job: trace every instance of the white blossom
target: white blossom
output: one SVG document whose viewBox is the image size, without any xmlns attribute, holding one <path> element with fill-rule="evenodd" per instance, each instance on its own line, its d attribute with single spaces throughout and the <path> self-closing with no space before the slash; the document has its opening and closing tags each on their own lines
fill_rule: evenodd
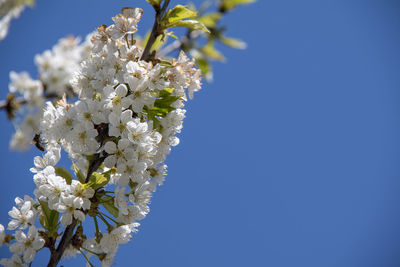
<svg viewBox="0 0 400 267">
<path fill-rule="evenodd" d="M 30 261 L 31 263 L 34 258 L 37 251 L 42 248 L 45 242 L 44 240 L 39 234 L 37 230 L 34 226 L 31 226 L 27 234 L 21 231 L 17 231 L 15 234 L 15 238 L 17 242 L 13 243 L 10 247 L 10 251 L 17 254 L 23 254 L 23 260 L 29 263 Z"/>
<path fill-rule="evenodd" d="M 11 211 L 9 211 L 8 215 L 12 218 L 8 225 L 8 229 L 11 230 L 17 229 L 18 227 L 21 229 L 26 229 L 28 226 L 28 224 L 33 224 L 34 220 L 35 213 L 33 209 L 33 202 L 30 200 L 25 201 L 17 197 L 15 200 L 17 207 L 14 206 Z"/>
</svg>

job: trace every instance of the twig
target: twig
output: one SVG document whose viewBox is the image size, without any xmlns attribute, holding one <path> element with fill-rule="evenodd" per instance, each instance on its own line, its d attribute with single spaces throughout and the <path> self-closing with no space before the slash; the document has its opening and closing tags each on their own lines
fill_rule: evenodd
<svg viewBox="0 0 400 267">
<path fill-rule="evenodd" d="M 51 254 L 50 260 L 47 266 L 48 267 L 56 267 L 70 242 L 71 242 L 73 235 L 73 233 L 78 221 L 74 217 L 73 220 L 71 224 L 66 227 L 64 233 L 60 242 L 56 250 L 54 250 Z"/>
<path fill-rule="evenodd" d="M 26 104 L 27 102 L 26 98 L 20 97 L 18 98 L 14 100 L 13 99 L 13 104 L 18 105 Z M 5 100 L 1 100 L 3 101 L 0 101 L 0 110 L 3 109 L 7 109 L 9 105 L 9 101 Z"/>
<path fill-rule="evenodd" d="M 162 31 L 160 23 L 161 23 L 161 20 L 165 14 L 168 5 L 170 1 L 171 0 L 165 0 L 163 5 L 161 9 L 157 9 L 154 24 L 149 38 L 145 48 L 141 57 L 141 60 L 148 61 L 150 58 L 151 54 L 151 48 L 159 35 L 162 34 Z"/>
</svg>

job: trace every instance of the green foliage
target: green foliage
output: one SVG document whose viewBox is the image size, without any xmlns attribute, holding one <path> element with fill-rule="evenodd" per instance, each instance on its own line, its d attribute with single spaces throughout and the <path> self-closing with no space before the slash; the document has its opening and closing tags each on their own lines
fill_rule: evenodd
<svg viewBox="0 0 400 267">
<path fill-rule="evenodd" d="M 144 106 L 143 111 L 145 115 L 146 113 L 148 120 L 154 121 L 153 122 L 153 128 L 159 131 L 161 131 L 161 127 L 159 117 L 164 117 L 171 111 L 176 109 L 170 105 L 177 100 L 182 96 L 175 96 L 171 95 L 173 91 L 173 88 L 165 88 L 161 91 L 160 91 L 158 99 L 154 102 L 154 106 L 151 108 L 147 106 Z"/>
<path fill-rule="evenodd" d="M 205 54 L 205 56 L 211 59 L 217 60 L 220 61 L 224 61 L 225 59 L 225 58 L 222 53 L 217 50 L 216 49 L 214 46 L 214 42 L 213 40 L 209 40 L 207 44 L 201 49 L 201 52 Z"/>
<path fill-rule="evenodd" d="M 240 49 L 245 49 L 247 47 L 246 43 L 242 41 L 237 39 L 224 36 L 221 36 L 219 40 L 224 44 L 233 48 Z"/>
<path fill-rule="evenodd" d="M 199 22 L 203 23 L 206 27 L 210 28 L 214 28 L 218 22 L 222 15 L 218 12 L 214 12 L 203 15 L 197 18 Z"/>
<path fill-rule="evenodd" d="M 204 58 L 203 57 L 199 57 L 195 59 L 197 60 L 196 61 L 197 65 L 200 69 L 202 73 L 205 77 L 207 80 L 211 80 L 212 74 L 212 68 L 208 61 Z"/>
<path fill-rule="evenodd" d="M 103 197 L 100 202 L 108 212 L 116 218 L 118 217 L 119 211 L 114 205 L 114 198 L 110 196 L 107 195 Z"/>
<path fill-rule="evenodd" d="M 70 185 L 73 179 L 73 177 L 70 173 L 69 171 L 62 167 L 58 166 L 54 167 L 54 168 L 57 175 L 63 177 L 68 185 Z"/>
<path fill-rule="evenodd" d="M 169 37 L 162 35 L 158 35 L 156 39 L 151 48 L 152 51 L 155 50 L 157 51 L 158 50 L 165 44 L 168 38 Z"/>
<path fill-rule="evenodd" d="M 239 5 L 248 4 L 255 2 L 255 0 L 221 0 L 220 3 L 220 9 L 226 11 L 232 10 L 233 9 Z"/>
<path fill-rule="evenodd" d="M 148 2 L 154 7 L 158 7 L 160 4 L 162 0 L 145 0 Z"/>
<path fill-rule="evenodd" d="M 79 182 L 83 184 L 85 183 L 86 177 L 84 175 L 78 168 L 75 164 L 73 164 L 73 168 L 76 176 L 77 177 Z"/>
<path fill-rule="evenodd" d="M 110 176 L 106 174 L 100 174 L 96 172 L 94 172 L 90 177 L 88 184 L 91 187 L 95 190 L 96 190 L 103 187 L 108 184 L 109 180 L 110 180 Z"/>
<path fill-rule="evenodd" d="M 42 216 L 41 215 L 39 220 L 41 225 L 48 231 L 50 236 L 52 236 L 57 233 L 58 227 L 58 222 L 59 214 L 56 210 L 52 210 L 48 207 L 48 203 L 47 202 L 39 201 L 43 215 Z"/>
<path fill-rule="evenodd" d="M 33 6 L 35 4 L 35 0 L 17 0 L 16 2 L 16 6 L 24 5 Z"/>
<path fill-rule="evenodd" d="M 175 96 L 171 95 L 173 91 L 173 88 L 164 88 L 161 92 L 160 90 L 159 96 L 154 103 L 154 104 L 153 108 L 149 108 L 148 106 L 144 106 L 143 110 L 145 114 L 147 114 L 149 120 L 153 120 L 154 125 L 153 126 L 157 128 L 159 120 L 158 121 L 157 117 L 164 117 L 171 111 L 175 109 L 176 108 L 171 107 L 171 104 L 177 100 L 182 96 Z"/>
<path fill-rule="evenodd" d="M 189 20 L 185 20 L 183 19 L 194 18 L 197 16 L 197 12 L 189 9 L 181 5 L 176 5 L 173 9 L 169 9 L 161 21 L 161 26 L 164 30 L 169 28 L 176 27 L 186 27 L 192 30 L 202 30 L 206 32 L 210 32 L 209 31 L 204 24 L 199 21 L 194 19 Z"/>
</svg>

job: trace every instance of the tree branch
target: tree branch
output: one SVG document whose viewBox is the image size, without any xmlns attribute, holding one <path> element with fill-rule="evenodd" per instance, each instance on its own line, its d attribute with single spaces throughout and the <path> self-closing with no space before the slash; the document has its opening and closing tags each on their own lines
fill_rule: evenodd
<svg viewBox="0 0 400 267">
<path fill-rule="evenodd" d="M 13 102 L 14 104 L 19 105 L 26 104 L 27 102 L 26 98 L 20 97 L 13 100 Z M 3 109 L 7 109 L 9 105 L 10 102 L 6 100 L 2 100 L 1 102 L 0 100 L 0 110 Z"/>
<path fill-rule="evenodd" d="M 156 9 L 156 14 L 154 24 L 149 38 L 145 48 L 141 57 L 141 60 L 147 61 L 150 59 L 151 55 L 151 48 L 159 35 L 162 34 L 162 31 L 160 23 L 167 9 L 168 3 L 169 5 L 170 0 L 165 0 L 163 5 L 161 9 Z"/>
<path fill-rule="evenodd" d="M 51 256 L 48 264 L 47 267 L 56 267 L 59 262 L 61 259 L 67 247 L 71 241 L 73 237 L 73 233 L 78 221 L 74 217 L 73 220 L 71 224 L 66 227 L 64 233 L 60 242 L 56 250 L 54 250 L 51 254 Z"/>
</svg>

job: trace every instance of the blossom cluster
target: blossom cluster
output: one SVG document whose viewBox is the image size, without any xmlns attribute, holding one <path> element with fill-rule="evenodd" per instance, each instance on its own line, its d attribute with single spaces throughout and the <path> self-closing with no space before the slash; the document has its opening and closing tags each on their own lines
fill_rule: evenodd
<svg viewBox="0 0 400 267">
<path fill-rule="evenodd" d="M 35 158 L 33 171 L 35 185 L 34 198 L 16 199 L 16 205 L 9 214 L 12 219 L 8 225 L 8 230 L 17 230 L 13 236 L 5 234 L 4 227 L 0 225 L 0 242 L 9 245 L 13 256 L 0 262 L 7 266 L 32 262 L 37 251 L 59 240 L 58 231 L 59 223 L 64 227 L 79 225 L 74 235 L 74 239 L 63 256 L 84 253 L 86 259 L 96 255 L 104 266 L 110 266 L 119 245 L 128 242 L 144 217 L 148 214 L 151 195 L 164 180 L 167 167 L 164 162 L 172 147 L 180 143 L 177 135 L 181 130 L 185 115 L 184 102 L 201 88 L 201 72 L 195 68 L 195 63 L 182 52 L 177 59 L 157 58 L 148 61 L 142 60 L 142 48 L 137 45 L 133 37 L 142 14 L 142 9 L 123 8 L 122 13 L 113 17 L 114 24 L 110 26 L 101 25 L 92 37 L 90 50 L 82 62 L 78 72 L 73 75 L 70 89 L 79 99 L 70 104 L 65 97 L 55 103 L 46 102 L 38 131 L 47 152 L 44 156 Z M 45 73 L 54 63 L 53 50 L 35 58 L 39 65 L 41 80 L 50 85 L 54 80 Z M 73 175 L 62 167 L 57 166 L 63 149 L 73 163 Z M 86 237 L 89 233 L 84 231 L 82 223 L 90 216 L 95 224 L 96 231 L 93 237 Z M 54 81 L 49 92 L 59 94 L 64 92 L 66 80 Z M 22 92 L 29 99 L 35 99 L 36 95 L 28 89 Z M 39 218 L 43 228 L 37 228 L 34 221 Z M 40 82 L 28 81 L 32 86 Z M 35 90 L 44 90 L 38 84 Z M 101 230 L 100 222 L 106 230 Z M 77 60 L 79 52 L 75 50 Z M 23 232 L 28 228 L 28 233 Z"/>
<path fill-rule="evenodd" d="M 62 38 L 53 48 L 35 56 L 35 62 L 38 68 L 39 78 L 34 80 L 27 72 L 16 73 L 13 70 L 10 74 L 9 92 L 16 97 L 22 97 L 26 105 L 16 108 L 18 113 L 16 125 L 16 131 L 13 136 L 10 143 L 10 148 L 18 150 L 25 150 L 31 145 L 32 139 L 39 131 L 39 125 L 46 98 L 61 98 L 64 94 L 68 97 L 73 97 L 74 93 L 71 86 L 70 81 L 80 64 L 87 56 L 90 47 L 89 36 L 85 42 L 81 43 L 80 39 L 70 36 L 66 38 Z"/>
</svg>

